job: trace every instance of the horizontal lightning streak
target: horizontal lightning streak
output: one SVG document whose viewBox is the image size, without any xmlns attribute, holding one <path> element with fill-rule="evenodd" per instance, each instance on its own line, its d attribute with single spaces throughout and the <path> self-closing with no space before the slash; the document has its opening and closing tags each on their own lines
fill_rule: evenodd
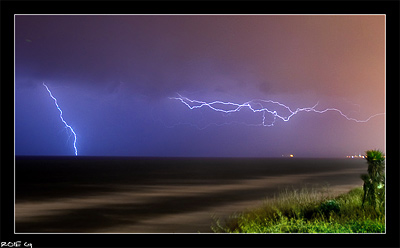
<svg viewBox="0 0 400 248">
<path fill-rule="evenodd" d="M 379 113 L 371 116 L 364 120 L 359 120 L 346 116 L 341 110 L 334 108 L 328 108 L 324 110 L 316 110 L 318 103 L 311 107 L 298 108 L 294 111 L 284 104 L 276 101 L 255 99 L 241 104 L 230 102 L 217 101 L 209 102 L 194 100 L 182 96 L 178 94 L 179 97 L 170 97 L 169 99 L 181 101 L 184 104 L 191 110 L 206 107 L 218 112 L 229 113 L 239 112 L 242 108 L 246 108 L 250 109 L 253 113 L 259 112 L 263 112 L 262 126 L 273 126 L 277 118 L 281 119 L 281 120 L 286 122 L 290 120 L 290 118 L 300 112 L 313 112 L 317 113 L 322 114 L 329 111 L 333 111 L 338 112 L 342 116 L 348 120 L 357 122 L 361 123 L 368 122 L 372 118 L 380 115 L 384 115 L 384 113 Z M 264 107 L 262 103 L 269 103 L 278 105 L 288 110 L 290 114 L 286 116 L 280 116 L 276 110 L 271 110 L 265 107 Z M 265 121 L 265 114 L 267 113 L 272 114 L 274 118 L 271 124 L 267 124 Z M 228 110 L 216 107 L 216 105 L 223 105 L 232 108 Z M 259 105 L 259 108 L 254 107 Z"/>
<path fill-rule="evenodd" d="M 45 83 L 43 83 L 43 85 L 47 90 L 50 96 L 54 101 L 56 106 L 60 113 L 60 118 L 66 127 L 67 129 L 68 127 L 73 134 L 74 134 L 74 141 L 73 145 L 74 147 L 76 157 L 77 155 L 76 141 L 77 139 L 76 134 L 71 126 L 67 124 L 67 123 L 63 118 L 63 113 L 59 106 L 57 102 L 57 99 L 53 96 L 51 92 Z"/>
</svg>

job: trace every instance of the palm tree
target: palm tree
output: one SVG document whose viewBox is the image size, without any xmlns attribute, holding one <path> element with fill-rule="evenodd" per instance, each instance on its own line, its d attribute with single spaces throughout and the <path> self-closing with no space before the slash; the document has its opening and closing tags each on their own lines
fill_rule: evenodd
<svg viewBox="0 0 400 248">
<path fill-rule="evenodd" d="M 361 178 L 364 182 L 363 188 L 364 190 L 364 194 L 362 204 L 363 207 L 366 201 L 376 209 L 376 206 L 383 206 L 385 198 L 385 174 L 384 170 L 385 166 L 385 156 L 383 152 L 379 150 L 368 150 L 365 157 L 367 161 L 368 165 L 368 174 L 361 175 Z"/>
</svg>

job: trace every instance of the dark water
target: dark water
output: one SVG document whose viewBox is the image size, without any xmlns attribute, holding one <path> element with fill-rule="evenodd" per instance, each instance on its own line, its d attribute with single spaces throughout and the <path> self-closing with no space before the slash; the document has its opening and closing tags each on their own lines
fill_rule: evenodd
<svg viewBox="0 0 400 248">
<path fill-rule="evenodd" d="M 16 157 L 16 232 L 29 233 L 152 233 L 160 232 L 165 233 L 176 232 L 180 233 L 211 232 L 212 216 L 225 216 L 252 206 L 256 202 L 273 195 L 285 188 L 318 187 L 328 186 L 333 189 L 346 190 L 362 184 L 359 174 L 366 172 L 367 166 L 365 160 L 351 159 L 256 158 L 131 158 L 91 157 Z"/>
</svg>

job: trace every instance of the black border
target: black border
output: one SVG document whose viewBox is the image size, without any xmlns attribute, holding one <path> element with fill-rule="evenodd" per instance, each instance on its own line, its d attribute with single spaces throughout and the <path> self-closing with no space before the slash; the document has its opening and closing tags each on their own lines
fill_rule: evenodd
<svg viewBox="0 0 400 248">
<path fill-rule="evenodd" d="M 3 122 L 1 122 L 1 194 L 1 242 L 19 241 L 32 243 L 34 248 L 41 247 L 181 247 L 207 247 L 211 246 L 236 247 L 246 246 L 291 247 L 400 247 L 399 235 L 399 137 L 399 57 L 399 20 L 400 2 L 396 1 L 261 1 L 246 2 L 232 1 L 215 2 L 179 1 L 171 2 L 149 1 L 145 2 L 139 1 L 108 2 L 104 1 L 73 2 L 55 1 L 38 2 L 34 1 L 1 1 L 1 70 L 1 115 Z M 386 116 L 387 128 L 387 183 L 388 187 L 387 198 L 387 234 L 356 235 L 302 234 L 285 235 L 249 234 L 131 234 L 14 234 L 14 131 L 14 123 L 13 94 L 14 34 L 14 14 L 47 14 L 142 14 L 146 13 L 157 14 L 289 14 L 386 14 L 387 34 L 387 61 L 386 65 L 387 81 L 387 112 Z"/>
</svg>

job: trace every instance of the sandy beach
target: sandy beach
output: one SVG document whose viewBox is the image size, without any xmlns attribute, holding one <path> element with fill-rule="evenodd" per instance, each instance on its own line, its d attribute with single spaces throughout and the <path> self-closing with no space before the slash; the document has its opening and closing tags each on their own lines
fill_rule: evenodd
<svg viewBox="0 0 400 248">
<path fill-rule="evenodd" d="M 359 176 L 367 170 L 363 160 L 339 159 L 233 159 L 199 160 L 182 159 L 165 161 L 156 159 L 117 160 L 113 159 L 93 160 L 63 160 L 57 159 L 35 160 L 25 159 L 16 159 L 16 194 L 15 217 L 17 233 L 210 233 L 214 218 L 223 219 L 232 214 L 261 205 L 266 198 L 278 194 L 281 190 L 308 187 L 320 190 L 322 194 L 340 194 L 362 185 L 362 181 Z"/>
</svg>

